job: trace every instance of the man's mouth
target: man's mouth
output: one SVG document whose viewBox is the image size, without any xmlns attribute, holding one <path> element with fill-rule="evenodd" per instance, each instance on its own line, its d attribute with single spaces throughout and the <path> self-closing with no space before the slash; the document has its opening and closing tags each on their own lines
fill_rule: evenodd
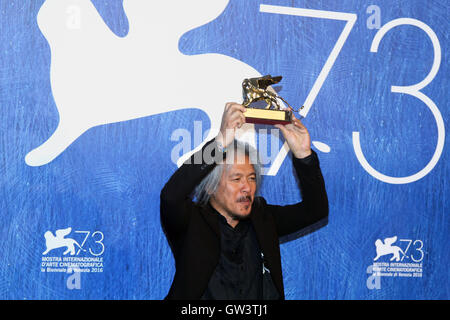
<svg viewBox="0 0 450 320">
<path fill-rule="evenodd" d="M 239 198 L 238 198 L 237 202 L 239 203 L 250 204 L 252 200 L 251 197 L 252 196 L 243 196 Z"/>
</svg>

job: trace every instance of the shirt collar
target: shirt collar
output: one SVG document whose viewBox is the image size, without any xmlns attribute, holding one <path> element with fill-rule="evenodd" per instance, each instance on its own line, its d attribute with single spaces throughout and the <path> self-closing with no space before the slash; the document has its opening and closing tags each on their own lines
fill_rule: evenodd
<svg viewBox="0 0 450 320">
<path fill-rule="evenodd" d="M 236 232 L 246 232 L 251 222 L 250 223 L 250 218 L 244 219 L 239 221 L 235 228 L 232 228 L 228 223 L 225 217 L 221 214 L 212 206 L 210 202 L 208 202 L 208 205 L 213 214 L 218 216 L 219 223 L 221 226 L 225 226 L 235 231 Z"/>
</svg>

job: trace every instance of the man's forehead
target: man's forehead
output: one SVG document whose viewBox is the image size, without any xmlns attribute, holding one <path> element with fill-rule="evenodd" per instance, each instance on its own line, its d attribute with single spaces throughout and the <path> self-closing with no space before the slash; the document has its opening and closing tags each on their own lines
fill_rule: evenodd
<svg viewBox="0 0 450 320">
<path fill-rule="evenodd" d="M 253 165 L 249 163 L 245 163 L 243 164 L 232 164 L 227 166 L 227 170 L 225 170 L 225 174 L 228 176 L 235 175 L 245 175 L 256 174 L 255 170 Z"/>
</svg>

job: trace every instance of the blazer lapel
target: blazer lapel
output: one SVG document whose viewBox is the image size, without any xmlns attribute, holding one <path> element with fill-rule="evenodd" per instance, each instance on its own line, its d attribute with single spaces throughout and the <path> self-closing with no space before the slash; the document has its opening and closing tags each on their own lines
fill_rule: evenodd
<svg viewBox="0 0 450 320">
<path fill-rule="evenodd" d="M 220 239 L 219 219 L 218 218 L 217 214 L 214 210 L 209 203 L 203 208 L 202 207 L 201 213 L 204 219 L 207 223 L 208 225 Z"/>
<path fill-rule="evenodd" d="M 264 255 L 265 262 L 267 262 L 268 267 L 275 285 L 284 299 L 284 289 L 282 277 L 281 263 L 281 259 L 278 246 L 279 242 L 278 236 L 276 234 L 275 229 L 275 225 L 273 225 L 273 220 L 265 218 L 264 208 L 258 207 L 260 208 L 255 208 L 251 215 L 251 220 L 253 224 L 260 247 Z"/>
</svg>

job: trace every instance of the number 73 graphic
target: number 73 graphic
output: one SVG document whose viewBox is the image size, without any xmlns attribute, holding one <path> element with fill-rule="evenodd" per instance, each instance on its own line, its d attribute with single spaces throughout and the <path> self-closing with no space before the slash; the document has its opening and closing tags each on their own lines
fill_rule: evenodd
<svg viewBox="0 0 450 320">
<path fill-rule="evenodd" d="M 418 20 L 407 18 L 401 18 L 390 21 L 386 24 L 378 31 L 373 40 L 370 51 L 376 53 L 380 42 L 386 33 L 397 26 L 406 25 L 411 25 L 419 28 L 425 32 L 432 41 L 434 52 L 434 59 L 433 64 L 429 73 L 422 81 L 416 84 L 408 86 L 391 86 L 391 92 L 396 93 L 401 93 L 410 95 L 420 100 L 429 108 L 433 115 L 437 125 L 438 133 L 438 138 L 435 151 L 429 163 L 420 171 L 412 175 L 405 177 L 393 177 L 385 175 L 377 171 L 369 164 L 364 155 L 360 143 L 360 133 L 357 131 L 353 132 L 353 145 L 356 156 L 361 165 L 370 175 L 379 180 L 387 183 L 396 184 L 404 184 L 416 181 L 427 175 L 434 167 L 437 163 L 443 151 L 445 136 L 445 128 L 442 116 L 435 103 L 420 90 L 426 87 L 434 78 L 439 70 L 441 59 L 441 49 L 439 41 L 433 30 L 426 24 Z M 354 25 L 357 18 L 357 14 L 329 11 L 315 10 L 290 7 L 267 5 L 261 4 L 260 11 L 264 13 L 287 15 L 344 21 L 347 22 L 316 80 L 303 105 L 304 107 L 300 112 L 301 117 L 306 117 L 322 86 L 338 56 Z M 288 151 L 287 143 L 284 144 L 269 170 L 268 175 L 274 175 L 278 170 L 286 156 Z"/>
<path fill-rule="evenodd" d="M 95 245 L 95 250 L 94 252 L 90 246 L 89 249 L 89 253 L 94 256 L 99 256 L 103 254 L 105 249 L 104 243 L 103 242 L 104 238 L 104 234 L 100 231 L 96 231 L 92 233 L 92 236 L 90 231 L 75 231 L 75 233 L 80 233 L 85 235 L 82 242 L 81 241 L 80 247 L 76 254 L 77 255 L 79 254 L 81 250 L 85 251 L 87 250 L 83 249 L 84 246 L 90 235 L 91 235 L 92 241 L 94 242 L 93 245 Z"/>
</svg>

